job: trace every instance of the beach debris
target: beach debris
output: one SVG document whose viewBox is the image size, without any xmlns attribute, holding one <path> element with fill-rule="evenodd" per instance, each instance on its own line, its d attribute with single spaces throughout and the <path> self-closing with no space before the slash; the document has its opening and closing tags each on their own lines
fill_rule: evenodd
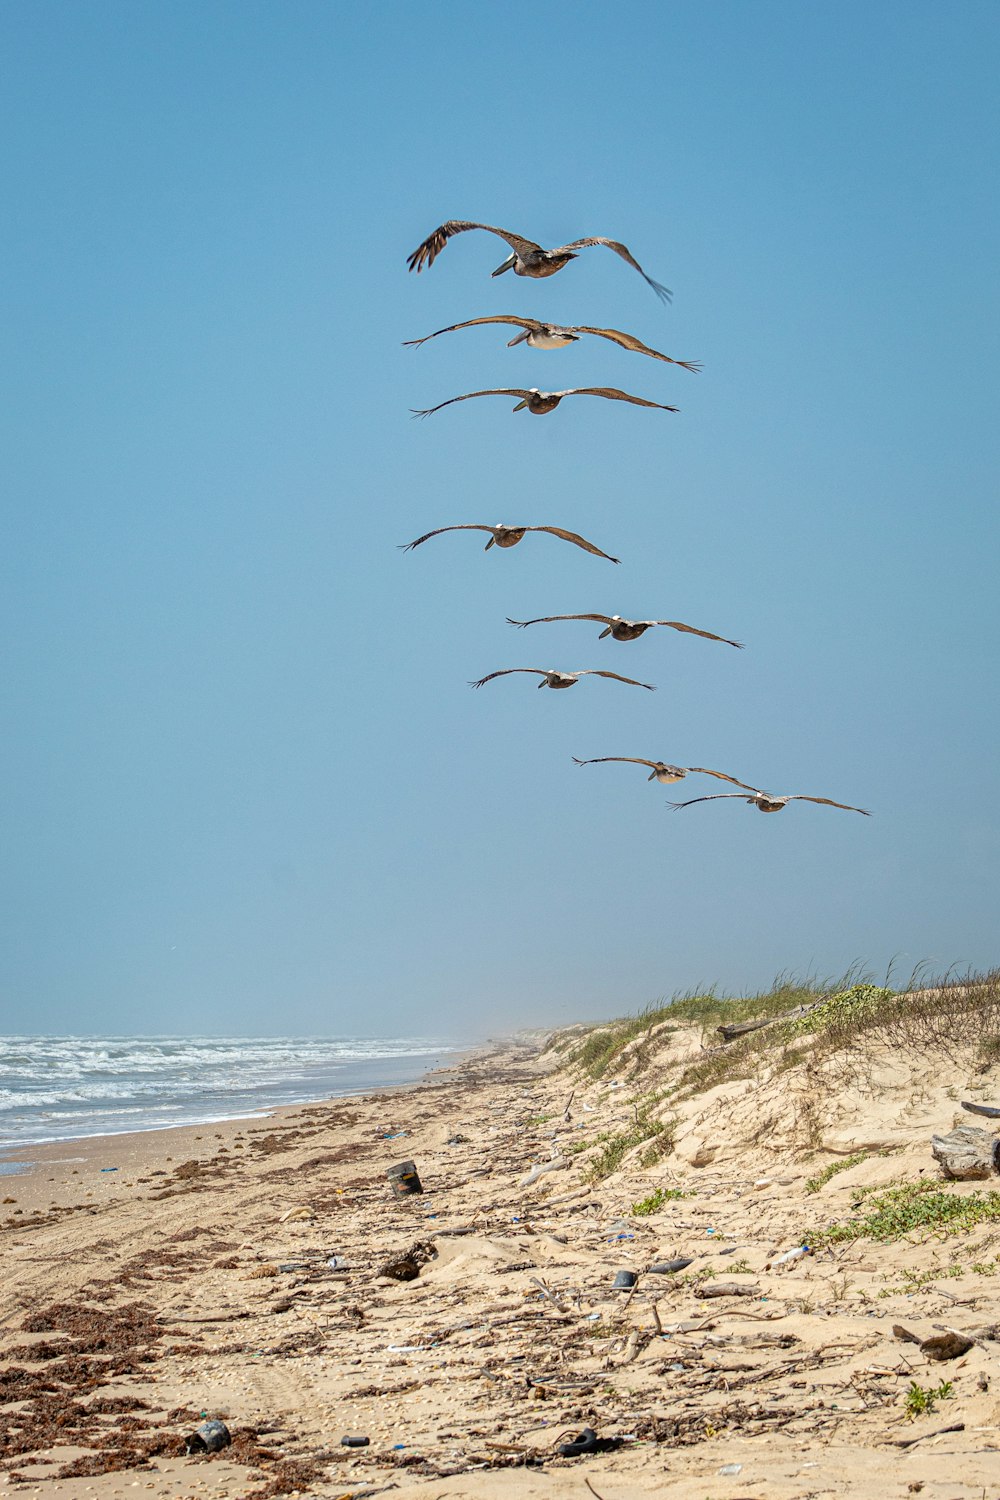
<svg viewBox="0 0 1000 1500">
<path fill-rule="evenodd" d="M 717 1472 L 719 1476 L 734 1476 L 739 1475 L 742 1471 L 743 1465 L 739 1463 L 730 1463 L 721 1467 Z"/>
<path fill-rule="evenodd" d="M 211 1420 L 201 1424 L 196 1431 L 185 1439 L 186 1455 L 191 1455 L 217 1452 L 230 1445 L 232 1441 L 231 1434 L 223 1421 Z"/>
<path fill-rule="evenodd" d="M 637 1283 L 639 1278 L 637 1273 L 626 1269 L 622 1269 L 617 1272 L 612 1283 L 612 1289 L 619 1290 L 629 1291 L 633 1290 Z"/>
<path fill-rule="evenodd" d="M 386 1174 L 395 1195 L 400 1197 L 423 1193 L 423 1188 L 414 1160 L 407 1160 L 389 1168 Z"/>
<path fill-rule="evenodd" d="M 368 1436 L 359 1435 L 355 1436 L 350 1435 L 346 1435 L 341 1438 L 340 1442 L 341 1446 L 353 1448 L 360 1448 L 369 1446 L 370 1440 Z"/>
<path fill-rule="evenodd" d="M 760 1297 L 760 1287 L 756 1284 L 750 1285 L 733 1282 L 707 1282 L 694 1289 L 694 1296 L 699 1299 L 706 1299 L 730 1297 Z"/>
<path fill-rule="evenodd" d="M 678 1257 L 664 1262 L 658 1262 L 652 1265 L 648 1269 L 649 1274 L 666 1275 L 674 1274 L 684 1270 L 693 1263 L 693 1258 L 687 1257 Z"/>
<path fill-rule="evenodd" d="M 422 1267 L 437 1256 L 437 1250 L 431 1242 L 421 1241 L 414 1244 L 406 1251 L 384 1263 L 379 1269 L 378 1274 L 403 1282 L 407 1282 L 417 1278 Z"/>
<path fill-rule="evenodd" d="M 316 1218 L 315 1212 L 310 1206 L 302 1205 L 288 1210 L 281 1215 L 279 1219 L 279 1223 L 302 1221 L 310 1221 Z"/>
<path fill-rule="evenodd" d="M 890 1439 L 891 1445 L 903 1449 L 907 1449 L 922 1441 L 947 1434 L 965 1431 L 965 1422 L 959 1422 L 930 1431 L 908 1439 Z"/>
<path fill-rule="evenodd" d="M 557 1157 L 549 1162 L 534 1166 L 520 1179 L 519 1186 L 527 1186 L 532 1184 L 544 1175 L 551 1172 L 565 1169 L 570 1165 L 569 1160 L 562 1157 Z"/>
<path fill-rule="evenodd" d="M 100 1171 L 102 1173 L 114 1173 L 120 1171 L 119 1167 L 115 1166 L 113 1167 L 109 1167 L 101 1168 Z"/>
<path fill-rule="evenodd" d="M 457 1133 L 448 1138 L 446 1144 L 450 1146 L 469 1143 L 470 1138 L 461 1133 Z"/>
<path fill-rule="evenodd" d="M 558 1444 L 557 1451 L 561 1457 L 576 1457 L 586 1454 L 614 1451 L 621 1446 L 624 1440 L 620 1437 L 599 1438 L 593 1428 L 585 1427 L 574 1440 Z"/>
<path fill-rule="evenodd" d="M 961 1108 L 971 1113 L 989 1118 L 1000 1118 L 1000 1107 L 990 1106 L 963 1101 L 961 1101 Z"/>
<path fill-rule="evenodd" d="M 920 1350 L 928 1359 L 941 1362 L 959 1358 L 974 1347 L 976 1340 L 954 1330 L 947 1330 L 924 1339 L 901 1325 L 895 1324 L 892 1328 L 893 1335 L 901 1342 L 909 1342 L 917 1344 Z"/>
<path fill-rule="evenodd" d="M 768 1270 L 807 1256 L 812 1253 L 811 1247 L 804 1243 L 786 1252 L 785 1252 L 766 1263 L 764 1269 Z"/>
<path fill-rule="evenodd" d="M 931 1136 L 932 1155 L 939 1162 L 946 1178 L 962 1180 L 987 1178 L 995 1171 L 1000 1170 L 1000 1140 L 985 1130 L 971 1125 L 962 1125 L 945 1134 Z"/>
<path fill-rule="evenodd" d="M 247 1280 L 266 1279 L 276 1277 L 279 1273 L 279 1266 L 273 1263 L 265 1263 L 253 1269 L 242 1279 Z"/>
</svg>

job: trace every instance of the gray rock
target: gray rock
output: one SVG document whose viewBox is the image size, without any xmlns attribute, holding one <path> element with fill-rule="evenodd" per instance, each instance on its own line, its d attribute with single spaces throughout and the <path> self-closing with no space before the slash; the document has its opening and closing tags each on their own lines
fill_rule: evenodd
<svg viewBox="0 0 1000 1500">
<path fill-rule="evenodd" d="M 946 1177 L 953 1179 L 983 1179 L 1000 1169 L 1000 1141 L 987 1131 L 970 1125 L 962 1125 L 943 1135 L 933 1135 L 931 1142 L 933 1155 L 940 1164 Z"/>
</svg>

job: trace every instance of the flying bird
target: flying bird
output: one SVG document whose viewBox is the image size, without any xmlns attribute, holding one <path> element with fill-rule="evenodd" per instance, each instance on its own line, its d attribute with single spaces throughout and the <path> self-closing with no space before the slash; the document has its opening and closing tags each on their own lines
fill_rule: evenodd
<svg viewBox="0 0 1000 1500">
<path fill-rule="evenodd" d="M 603 639 L 610 635 L 614 640 L 624 642 L 636 640 L 650 628 L 657 626 L 665 626 L 683 633 L 688 633 L 743 649 L 743 644 L 677 621 L 662 620 L 648 621 L 632 621 L 616 615 L 611 617 L 589 613 L 546 617 L 525 621 L 519 621 L 506 617 L 509 624 L 522 628 L 539 623 L 580 620 L 590 620 L 603 623 L 606 627 L 597 638 Z"/>
<path fill-rule="evenodd" d="M 651 781 L 655 780 L 663 784 L 672 784 L 684 779 L 687 774 L 692 773 L 706 774 L 740 786 L 747 785 L 724 773 L 700 767 L 688 767 L 684 768 L 657 761 L 642 758 L 610 756 L 583 760 L 572 756 L 575 763 L 581 766 L 594 763 L 619 762 L 640 764 L 652 768 L 647 780 Z"/>
<path fill-rule="evenodd" d="M 518 668 L 520 669 L 505 669 L 488 674 L 484 677 L 468 684 L 475 688 L 479 688 L 489 681 L 501 676 L 517 673 L 529 673 L 540 676 L 543 680 L 536 686 L 557 689 L 574 687 L 580 678 L 587 675 L 596 675 L 655 691 L 655 687 L 607 670 L 597 669 L 588 669 L 570 673 L 565 673 L 553 670 Z"/>
<path fill-rule="evenodd" d="M 742 793 L 716 794 L 669 805 L 675 810 L 703 801 L 740 797 L 763 813 L 779 813 L 791 800 L 805 800 L 842 809 L 855 811 L 866 816 L 872 816 L 869 811 L 821 797 L 808 796 L 803 794 L 791 794 L 777 797 L 752 788 L 747 788 L 753 795 L 744 798 Z"/>
<path fill-rule="evenodd" d="M 611 556 L 578 534 L 558 527 L 550 526 L 507 526 L 499 523 L 495 526 L 473 523 L 438 528 L 406 544 L 401 544 L 400 550 L 412 550 L 433 537 L 449 531 L 473 529 L 492 533 L 484 549 L 488 550 L 495 545 L 503 549 L 511 548 L 520 542 L 528 532 L 544 532 L 574 544 L 592 554 L 618 564 L 621 560 Z"/>
<path fill-rule="evenodd" d="M 512 268 L 517 276 L 539 279 L 553 275 L 577 257 L 575 251 L 592 246 L 604 246 L 612 250 L 638 272 L 663 301 L 670 302 L 672 294 L 668 289 L 648 276 L 624 244 L 602 237 L 586 237 L 546 251 L 537 244 L 522 236 L 493 226 L 469 221 L 447 221 L 430 234 L 407 259 L 408 269 L 419 273 L 425 265 L 429 267 L 451 238 L 465 231 L 479 229 L 497 235 L 506 241 L 513 253 L 491 274 L 494 278 Z"/>
<path fill-rule="evenodd" d="M 528 410 L 533 414 L 546 414 L 554 410 L 564 397 L 575 395 L 587 395 L 607 398 L 676 413 L 680 408 L 646 400 L 615 388 L 577 388 L 554 392 L 544 392 L 534 388 L 527 390 L 520 388 L 498 388 L 467 393 L 439 404 L 429 409 L 413 409 L 414 417 L 426 417 L 448 405 L 477 397 L 492 395 L 515 396 L 522 398 L 512 411 Z"/>
<path fill-rule="evenodd" d="M 561 349 L 578 340 L 581 334 L 595 335 L 609 340 L 630 351 L 637 352 L 662 361 L 672 363 L 695 373 L 700 371 L 701 363 L 671 358 L 649 347 L 636 337 L 615 329 L 594 327 L 582 325 L 566 327 L 516 315 L 495 315 L 481 317 L 454 324 L 416 340 L 404 341 L 404 347 L 417 347 L 443 334 L 485 324 L 507 324 L 521 327 L 522 332 L 509 341 L 507 347 L 513 347 L 525 341 L 530 348 L 545 350 Z"/>
</svg>

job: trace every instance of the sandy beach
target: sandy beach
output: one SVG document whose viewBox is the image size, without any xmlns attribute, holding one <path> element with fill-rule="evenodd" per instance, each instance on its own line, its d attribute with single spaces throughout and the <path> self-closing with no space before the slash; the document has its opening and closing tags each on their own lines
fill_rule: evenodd
<svg viewBox="0 0 1000 1500">
<path fill-rule="evenodd" d="M 719 1083 L 673 1107 L 671 1150 L 646 1166 L 643 1146 L 628 1148 L 610 1172 L 594 1175 L 595 1156 L 645 1117 L 652 1089 L 705 1045 L 697 1027 L 684 1026 L 597 1080 L 566 1064 L 565 1038 L 512 1041 L 401 1090 L 281 1110 L 273 1118 L 33 1147 L 31 1172 L 1 1178 L 3 1451 L 0 1495 L 221 1497 L 370 1495 L 393 1489 L 431 1496 L 584 1495 L 586 1479 L 604 1500 L 657 1491 L 686 1500 L 920 1494 L 945 1500 L 1000 1495 L 998 1223 L 955 1234 L 906 1234 L 890 1247 L 860 1237 L 778 1263 L 818 1227 L 844 1220 L 884 1184 L 939 1178 L 929 1136 L 968 1119 L 956 1100 L 1000 1093 L 996 1067 L 962 1075 L 932 1059 L 887 1062 L 855 1089 L 808 1083 L 818 1101 L 802 1128 L 805 1079 L 794 1073 Z M 224 1421 L 234 1442 L 218 1454 L 185 1454 L 185 1440 L 207 1418 Z M 964 1354 L 937 1362 L 920 1345 L 942 1327 L 973 1335 Z M 397 1198 L 385 1174 L 412 1157 L 425 1191 Z M 591 1428 L 597 1450 L 561 1457 L 558 1448 Z M 633 1290 L 613 1288 L 621 1270 L 639 1274 Z M 954 1184 L 957 1194 L 990 1191 L 988 1182 Z M 912 1386 L 931 1396 L 915 1411 Z"/>
</svg>

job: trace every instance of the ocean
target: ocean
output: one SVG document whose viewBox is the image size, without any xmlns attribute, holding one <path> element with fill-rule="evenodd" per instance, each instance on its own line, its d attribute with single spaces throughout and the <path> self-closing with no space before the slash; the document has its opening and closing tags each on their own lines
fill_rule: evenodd
<svg viewBox="0 0 1000 1500">
<path fill-rule="evenodd" d="M 22 1151 L 29 1145 L 261 1115 L 275 1107 L 412 1082 L 469 1047 L 470 1043 L 436 1038 L 341 1038 L 30 1037 L 0 1037 L 0 1151 Z"/>
</svg>

